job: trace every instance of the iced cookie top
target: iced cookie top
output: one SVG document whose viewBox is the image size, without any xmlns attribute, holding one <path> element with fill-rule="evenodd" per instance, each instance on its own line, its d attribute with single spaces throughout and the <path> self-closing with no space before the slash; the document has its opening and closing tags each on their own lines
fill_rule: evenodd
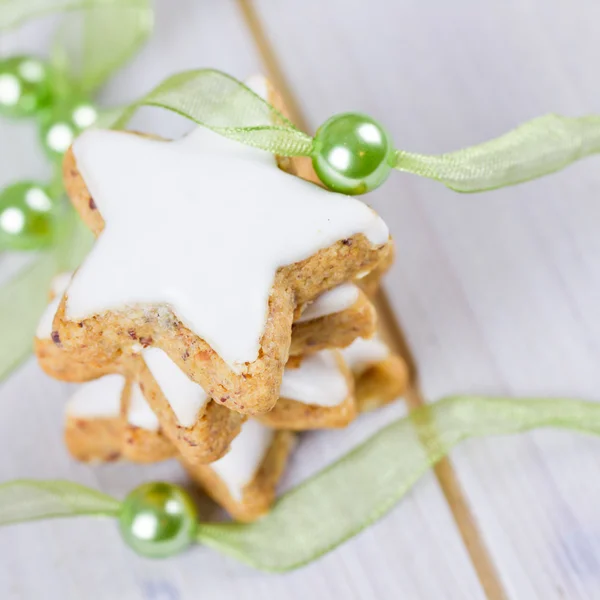
<svg viewBox="0 0 600 600">
<path fill-rule="evenodd" d="M 303 322 L 313 320 L 325 316 L 341 312 L 349 308 L 358 300 L 360 291 L 358 287 L 350 282 L 336 287 L 322 294 L 310 304 L 305 309 L 297 322 Z"/>
<path fill-rule="evenodd" d="M 121 411 L 122 394 L 126 384 L 125 378 L 118 374 L 110 374 L 80 385 L 67 403 L 66 412 L 68 417 L 89 418 L 119 418 Z"/>
<path fill-rule="evenodd" d="M 184 139 L 167 143 L 117 131 L 87 130 L 74 142 L 73 149 L 78 168 L 106 225 L 94 248 L 73 279 L 67 294 L 66 316 L 71 319 L 80 319 L 109 310 L 121 311 L 139 305 L 168 305 L 188 328 L 205 340 L 235 371 L 257 358 L 267 313 L 268 299 L 277 269 L 301 261 L 343 239 L 363 233 L 375 247 L 387 243 L 389 235 L 386 225 L 371 209 L 357 199 L 329 192 L 280 170 L 271 154 L 243 146 L 199 127 Z"/>
<path fill-rule="evenodd" d="M 127 422 L 131 425 L 153 432 L 157 432 L 160 427 L 160 422 L 148 403 L 138 383 L 134 382 L 131 386 L 127 416 Z"/>
<path fill-rule="evenodd" d="M 123 393 L 127 384 L 125 377 L 119 374 L 110 374 L 80 385 L 76 392 L 71 397 L 66 406 L 67 417 L 85 419 L 115 419 L 120 418 Z M 159 422 L 144 396 L 138 384 L 133 382 L 130 388 L 129 405 L 126 417 L 126 422 L 131 425 L 154 432 L 159 430 Z"/>
<path fill-rule="evenodd" d="M 147 366 L 160 388 L 172 409 L 179 424 L 184 427 L 192 427 L 196 422 L 200 412 L 205 406 L 209 399 L 203 388 L 189 378 L 165 352 L 157 348 L 150 348 L 143 351 L 142 355 Z"/>
<path fill-rule="evenodd" d="M 358 338 L 347 348 L 340 350 L 348 366 L 355 375 L 360 375 L 370 367 L 387 359 L 390 355 L 390 351 L 387 345 L 377 338 L 367 339 Z"/>
<path fill-rule="evenodd" d="M 336 354 L 329 350 L 324 350 L 304 358 L 298 368 L 285 368 L 280 391 L 280 397 L 300 402 L 306 404 L 327 407 L 337 406 L 347 398 L 350 392 L 346 378 L 336 358 Z"/>
<path fill-rule="evenodd" d="M 257 421 L 251 419 L 244 423 L 238 436 L 232 441 L 230 451 L 223 457 L 209 465 L 226 485 L 231 496 L 236 500 L 242 501 L 244 487 L 253 480 L 273 440 L 274 434 L 273 430 Z"/>
</svg>

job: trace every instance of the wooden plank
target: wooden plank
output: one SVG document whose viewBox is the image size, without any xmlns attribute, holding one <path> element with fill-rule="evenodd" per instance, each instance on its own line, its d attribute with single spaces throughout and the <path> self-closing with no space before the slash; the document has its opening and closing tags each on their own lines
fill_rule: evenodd
<svg viewBox="0 0 600 600">
<path fill-rule="evenodd" d="M 227 599 L 274 597 L 323 600 L 341 597 L 348 598 L 383 597 L 478 599 L 484 597 L 466 551 L 434 477 L 430 476 L 386 519 L 334 553 L 300 571 L 282 576 L 260 574 L 201 547 L 166 562 L 149 561 L 136 557 L 123 546 L 113 525 L 84 519 L 30 524 L 2 530 L 0 537 L 0 596 L 7 599 L 52 598 L 68 599 L 143 598 L 147 600 L 195 599 L 201 596 Z M 0 426 L 0 480 L 21 477 L 56 477 L 76 480 L 121 497 L 139 482 L 161 478 L 183 482 L 183 474 L 175 463 L 147 467 L 115 465 L 93 468 L 73 463 L 62 445 L 62 409 L 73 386 L 48 380 L 32 361 L 15 373 L 0 389 L 0 401 L 4 411 Z M 223 69 L 241 78 L 261 68 L 254 44 L 234 3 L 181 0 L 175 12 L 169 0 L 163 0 L 157 4 L 157 34 L 136 60 L 113 80 L 103 94 L 104 101 L 118 103 L 134 97 L 171 72 L 186 68 L 209 66 Z M 400 404 L 368 417 L 346 431 L 305 436 L 283 485 L 288 487 L 345 451 L 404 408 Z M 183 122 L 148 109 L 137 121 L 138 127 L 176 136 L 188 126 Z M 18 35 L 22 49 L 34 48 L 37 36 Z M 11 52 L 10 37 L 3 37 L 1 51 Z M 207 505 L 205 515 L 209 517 L 214 509 Z"/>
<path fill-rule="evenodd" d="M 600 345 L 599 314 L 600 272 L 596 264 L 600 255 L 597 163 L 590 160 L 545 180 L 481 196 L 458 196 L 435 183 L 399 175 L 371 197 L 374 205 L 385 215 L 398 242 L 398 261 L 387 285 L 393 306 L 401 317 L 421 371 L 424 393 L 433 399 L 449 393 L 464 392 L 598 396 Z M 306 0 L 291 11 L 263 0 L 255 5 L 313 128 L 334 112 L 359 109 L 381 119 L 390 128 L 399 146 L 414 151 L 442 152 L 487 139 L 529 118 L 550 111 L 581 115 L 597 108 L 596 60 L 598 42 L 594 25 L 600 15 L 600 6 L 591 0 L 578 2 L 576 7 L 559 1 L 531 0 L 483 3 L 472 0 L 391 3 L 377 0 L 368 3 Z M 510 598 L 594 598 L 600 596 L 600 555 L 597 477 L 598 441 L 545 431 L 517 438 L 472 443 L 457 452 L 452 461 Z"/>
</svg>

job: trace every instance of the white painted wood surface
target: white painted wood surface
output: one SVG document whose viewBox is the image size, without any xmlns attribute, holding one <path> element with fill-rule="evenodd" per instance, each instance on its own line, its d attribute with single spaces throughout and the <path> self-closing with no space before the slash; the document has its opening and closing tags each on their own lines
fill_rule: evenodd
<svg viewBox="0 0 600 600">
<path fill-rule="evenodd" d="M 591 159 L 545 180 L 483 195 L 459 196 L 434 183 L 400 175 L 376 194 L 374 203 L 387 219 L 398 243 L 398 259 L 387 286 L 420 366 L 424 391 L 432 401 L 448 393 L 473 392 L 519 395 L 562 395 L 600 399 L 600 162 Z M 295 93 L 314 128 L 333 112 L 359 109 L 383 120 L 402 149 L 434 153 L 451 150 L 495 136 L 525 120 L 550 111 L 573 115 L 598 112 L 600 85 L 597 74 L 599 3 L 593 0 L 455 0 L 403 1 L 309 0 L 293 5 L 257 0 L 261 16 Z M 542 432 L 520 437 L 469 443 L 452 455 L 454 466 L 508 597 L 518 599 L 600 598 L 600 487 L 598 477 L 600 441 L 564 433 Z"/>
<path fill-rule="evenodd" d="M 283 577 L 257 573 L 200 546 L 184 555 L 161 563 L 138 558 L 124 547 L 113 524 L 86 519 L 36 523 L 4 529 L 0 532 L 0 597 L 12 600 L 106 600 L 195 600 L 199 598 L 312 598 L 316 600 L 373 598 L 478 599 L 484 596 L 453 518 L 434 476 L 430 475 L 388 517 L 321 561 Z M 62 445 L 62 408 L 73 386 L 49 380 L 31 360 L 0 387 L 0 481 L 19 477 L 70 478 L 121 497 L 140 481 L 161 478 L 179 482 L 184 476 L 173 462 L 151 467 L 116 465 L 94 468 L 73 463 Z M 138 58 L 112 81 L 103 95 L 107 101 L 119 102 L 138 95 L 166 75 L 180 69 L 203 66 L 218 67 L 241 78 L 260 69 L 258 53 L 233 1 L 179 0 L 175 11 L 171 0 L 158 1 L 157 33 Z M 306 436 L 294 458 L 284 485 L 289 486 L 343 452 L 404 410 L 400 404 L 365 418 L 346 431 Z M 0 52 L 9 53 L 16 47 L 29 50 L 45 39 L 43 26 L 36 26 L 0 40 Z M 180 133 L 185 124 L 148 110 L 139 121 L 139 127 L 165 133 Z M 11 144 L 13 133 L 0 124 L 0 145 Z M 327 75 L 316 63 L 312 76 L 325 80 Z M 330 87 L 331 99 L 335 96 L 335 86 Z"/>
</svg>

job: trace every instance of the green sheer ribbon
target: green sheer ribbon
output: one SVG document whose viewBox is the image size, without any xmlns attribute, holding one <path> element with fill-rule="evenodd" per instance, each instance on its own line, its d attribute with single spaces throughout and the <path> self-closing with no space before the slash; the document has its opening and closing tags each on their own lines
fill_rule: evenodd
<svg viewBox="0 0 600 600">
<path fill-rule="evenodd" d="M 80 93 L 89 95 L 98 89 L 112 73 L 132 57 L 151 32 L 153 13 L 150 0 L 0 0 L 0 32 L 19 26 L 30 19 L 56 13 L 65 13 L 55 35 L 50 57 L 59 85 L 58 93 Z M 0 380 L 7 376 L 31 351 L 31 342 L 37 322 L 46 304 L 50 280 L 57 272 L 75 269 L 91 246 L 92 236 L 83 226 L 69 206 L 64 212 L 54 246 L 45 252 L 41 252 L 20 272 L 0 289 L 0 329 L 3 333 L 0 348 Z M 100 112 L 100 120 L 114 121 L 113 113 Z M 53 189 L 61 194 L 62 176 L 53 183 Z"/>
<path fill-rule="evenodd" d="M 335 462 L 282 496 L 267 516 L 254 523 L 199 523 L 197 541 L 260 570 L 278 572 L 291 570 L 315 560 L 357 534 L 389 512 L 415 485 L 423 475 L 462 441 L 474 438 L 514 434 L 542 427 L 552 427 L 600 436 L 600 404 L 570 399 L 519 399 L 455 396 L 413 411 L 406 417 L 392 423 Z M 86 515 L 117 516 L 120 503 L 106 495 L 69 482 L 19 480 L 0 485 L 0 525 L 44 518 Z"/>
<path fill-rule="evenodd" d="M 247 145 L 253 146 L 281 156 L 310 156 L 314 139 L 297 128 L 275 108 L 241 82 L 222 72 L 210 69 L 202 69 L 179 73 L 168 78 L 147 94 L 126 108 L 112 127 L 118 129 L 124 128 L 137 109 L 142 106 L 152 106 L 167 109 L 210 129 L 216 133 Z"/>
<path fill-rule="evenodd" d="M 76 483 L 62 480 L 17 480 L 0 485 L 0 525 L 61 517 L 84 516 L 106 516 L 117 517 L 120 507 L 120 502 L 109 496 Z"/>
<path fill-rule="evenodd" d="M 153 12 L 150 0 L 0 0 L 0 32 L 17 27 L 32 19 L 58 13 L 65 15 L 55 34 L 51 54 L 51 61 L 60 73 L 75 83 L 82 92 L 89 94 L 96 90 L 113 73 L 132 57 L 151 32 L 153 24 Z"/>
<path fill-rule="evenodd" d="M 393 167 L 399 170 L 436 180 L 459 192 L 478 192 L 512 185 L 540 177 L 558 170 L 584 157 L 600 152 L 600 116 L 572 118 L 550 114 L 530 121 L 500 137 L 478 145 L 442 155 L 425 155 L 396 150 Z M 183 72 L 168 78 L 141 99 L 132 104 L 114 124 L 114 128 L 123 128 L 139 106 L 156 106 L 172 111 L 233 140 L 283 156 L 311 156 L 314 148 L 313 138 L 298 129 L 265 100 L 258 96 L 242 83 L 219 71 L 206 69 Z"/>
<path fill-rule="evenodd" d="M 48 302 L 48 294 L 51 280 L 56 273 L 72 270 L 78 266 L 80 262 L 92 245 L 93 237 L 89 231 L 81 222 L 72 210 L 67 210 L 58 232 L 56 245 L 46 252 L 41 253 L 2 287 L 0 297 L 0 327 L 2 331 L 2 342 L 0 346 L 0 380 L 6 377 L 32 352 L 32 340 L 39 318 Z"/>
<path fill-rule="evenodd" d="M 396 151 L 395 169 L 439 181 L 457 192 L 478 192 L 495 189 L 528 181 L 557 171 L 584 157 L 600 152 L 600 116 L 593 115 L 573 118 L 550 114 L 529 121 L 500 137 L 478 145 L 442 155 L 426 155 Z"/>
</svg>

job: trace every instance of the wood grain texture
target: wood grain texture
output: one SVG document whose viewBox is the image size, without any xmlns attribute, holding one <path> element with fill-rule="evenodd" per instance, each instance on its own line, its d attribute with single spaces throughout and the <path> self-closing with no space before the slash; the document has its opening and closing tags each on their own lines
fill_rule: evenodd
<svg viewBox="0 0 600 600">
<path fill-rule="evenodd" d="M 73 600 L 137 599 L 150 600 L 195 600 L 202 597 L 226 599 L 290 598 L 324 600 L 336 598 L 421 598 L 480 599 L 485 597 L 453 519 L 435 478 L 431 474 L 385 519 L 322 560 L 299 571 L 281 576 L 260 574 L 201 547 L 169 561 L 157 562 L 138 558 L 124 547 L 113 524 L 86 519 L 35 523 L 3 529 L 0 534 L 0 597 L 12 600 L 48 599 Z M 153 466 L 108 465 L 99 469 L 73 463 L 61 443 L 63 404 L 74 387 L 47 379 L 32 361 L 15 373 L 0 389 L 0 401 L 3 411 L 0 428 L 0 480 L 22 477 L 69 478 L 121 497 L 139 482 L 161 478 L 181 483 L 185 476 L 174 462 Z M 141 94 L 166 75 L 180 69 L 205 66 L 220 68 L 242 78 L 260 69 L 259 55 L 234 2 L 213 3 L 208 0 L 179 0 L 176 11 L 171 0 L 157 1 L 157 32 L 143 52 L 109 84 L 102 97 L 108 103 L 120 103 Z M 283 487 L 289 487 L 343 453 L 404 410 L 400 403 L 364 417 L 347 430 L 306 435 L 296 453 Z M 184 120 L 149 109 L 140 114 L 134 126 L 147 131 L 176 136 L 189 127 Z M 34 50 L 41 36 L 37 32 L 13 38 L 22 50 Z M 2 35 L 1 52 L 11 52 L 11 37 Z M 215 509 L 204 501 L 204 514 L 209 518 Z"/>
<path fill-rule="evenodd" d="M 398 244 L 398 261 L 387 282 L 391 301 L 402 321 L 420 369 L 425 394 L 432 400 L 448 393 L 472 392 L 520 395 L 569 395 L 597 399 L 600 386 L 600 290 L 599 183 L 597 160 L 590 159 L 548 179 L 483 195 L 459 196 L 434 183 L 398 174 L 371 199 L 388 221 Z M 446 151 L 488 139 L 536 115 L 551 111 L 573 115 L 598 111 L 597 55 L 599 43 L 596 31 L 600 6 L 591 0 L 568 3 L 557 0 L 386 2 L 333 1 L 326 3 L 308 0 L 289 11 L 267 0 L 257 0 L 260 16 L 313 128 L 334 112 L 361 110 L 381 119 L 390 129 L 399 147 L 429 153 Z M 522 437 L 469 443 L 454 454 L 453 464 L 509 598 L 596 598 L 600 596 L 600 517 L 597 510 L 600 494 L 596 476 L 600 446 L 598 440 L 553 432 L 539 432 Z"/>
</svg>

